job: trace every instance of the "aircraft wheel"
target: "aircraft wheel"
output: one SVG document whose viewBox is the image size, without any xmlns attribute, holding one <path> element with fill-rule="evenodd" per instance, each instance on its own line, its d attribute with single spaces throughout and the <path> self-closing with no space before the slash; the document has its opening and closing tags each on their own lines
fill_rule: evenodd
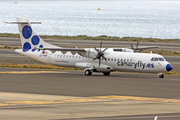
<svg viewBox="0 0 180 120">
<path fill-rule="evenodd" d="M 164 78 L 164 74 L 160 74 L 162 75 L 159 75 L 159 78 Z"/>
<path fill-rule="evenodd" d="M 103 72 L 103 74 L 107 76 L 110 75 L 110 72 Z"/>
<path fill-rule="evenodd" d="M 87 77 L 88 76 L 92 75 L 92 72 L 89 70 L 85 70 L 84 73 Z"/>
</svg>

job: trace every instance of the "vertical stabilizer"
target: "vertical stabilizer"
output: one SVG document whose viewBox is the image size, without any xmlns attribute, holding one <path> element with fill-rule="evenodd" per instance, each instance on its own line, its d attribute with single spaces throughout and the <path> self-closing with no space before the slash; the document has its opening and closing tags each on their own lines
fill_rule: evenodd
<svg viewBox="0 0 180 120">
<path fill-rule="evenodd" d="M 32 49 L 32 51 L 34 51 L 38 48 L 60 48 L 57 46 L 55 46 L 48 43 L 41 39 L 33 30 L 31 26 L 31 24 L 38 24 L 41 22 L 30 22 L 28 19 L 24 18 L 19 18 L 18 16 L 17 21 L 18 22 L 9 22 L 13 24 L 18 24 L 19 31 L 20 35 L 21 42 L 23 50 L 23 52 L 27 52 L 28 50 Z"/>
</svg>

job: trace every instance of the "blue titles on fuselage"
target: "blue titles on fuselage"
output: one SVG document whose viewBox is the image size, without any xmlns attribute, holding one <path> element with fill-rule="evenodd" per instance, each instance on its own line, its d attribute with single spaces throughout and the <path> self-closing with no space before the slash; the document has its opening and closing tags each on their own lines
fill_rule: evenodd
<svg viewBox="0 0 180 120">
<path fill-rule="evenodd" d="M 133 69 L 140 68 L 144 69 L 145 67 L 150 68 L 154 68 L 154 64 L 152 63 L 153 64 L 148 63 L 146 67 L 146 63 L 141 62 L 143 61 L 133 62 L 128 62 L 122 61 L 118 61 L 117 64 L 119 66 L 133 67 L 135 68 Z"/>
</svg>

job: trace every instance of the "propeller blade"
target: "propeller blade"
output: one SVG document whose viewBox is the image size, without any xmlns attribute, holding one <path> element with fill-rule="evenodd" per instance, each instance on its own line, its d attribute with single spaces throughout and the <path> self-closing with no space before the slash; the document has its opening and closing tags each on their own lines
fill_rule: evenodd
<svg viewBox="0 0 180 120">
<path fill-rule="evenodd" d="M 98 58 L 94 58 L 92 59 L 93 61 L 97 59 Z"/>
<path fill-rule="evenodd" d="M 103 40 L 101 40 L 100 47 L 100 52 L 101 50 Z"/>
<path fill-rule="evenodd" d="M 106 51 L 108 48 L 107 46 L 102 52 Z"/>
<path fill-rule="evenodd" d="M 107 58 L 106 58 L 103 56 L 102 56 L 104 60 L 105 58 L 106 63 L 107 62 Z"/>
<path fill-rule="evenodd" d="M 132 43 L 131 42 L 131 47 L 133 51 L 134 49 Z"/>
<path fill-rule="evenodd" d="M 138 40 L 136 47 L 137 49 L 140 41 L 141 40 Z"/>
<path fill-rule="evenodd" d="M 101 57 L 100 55 L 99 62 L 99 66 L 100 68 L 101 61 Z"/>
<path fill-rule="evenodd" d="M 94 49 L 98 52 L 100 51 L 94 46 Z"/>
</svg>

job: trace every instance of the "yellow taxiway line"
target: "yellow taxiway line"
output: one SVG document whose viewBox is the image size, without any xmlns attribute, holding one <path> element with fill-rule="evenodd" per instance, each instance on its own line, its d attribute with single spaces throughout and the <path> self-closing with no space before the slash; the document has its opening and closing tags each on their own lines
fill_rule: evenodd
<svg viewBox="0 0 180 120">
<path fill-rule="evenodd" d="M 180 99 L 173 99 L 159 98 L 155 98 L 145 97 L 141 97 L 127 96 L 121 96 L 112 95 L 108 96 L 93 96 L 92 98 L 109 99 L 113 99 L 126 100 L 130 100 L 141 101 L 145 101 L 158 102 L 169 103 L 167 102 L 172 103 L 180 103 Z"/>
<path fill-rule="evenodd" d="M 44 101 L 38 100 L 40 101 L 15 101 L 3 102 L 6 104 L 50 104 L 59 103 L 63 103 L 65 102 L 55 101 Z"/>
<path fill-rule="evenodd" d="M 54 100 L 48 100 L 50 101 L 44 100 L 35 100 L 19 101 L 4 101 L 0 102 L 0 106 L 10 105 L 27 104 L 25 105 L 32 104 L 48 104 L 65 103 L 70 103 L 68 102 L 77 103 L 94 102 L 103 102 L 105 104 L 109 103 L 108 104 L 112 102 L 112 103 L 114 102 L 121 103 L 121 102 L 123 103 L 127 101 L 127 103 L 159 103 L 157 102 L 164 103 L 180 103 L 180 99 L 174 99 L 158 98 L 142 97 L 125 96 L 120 96 L 113 95 L 109 96 L 98 96 L 79 98 L 75 97 L 77 98 L 68 99 Z M 117 101 L 118 100 L 120 101 Z"/>
</svg>

